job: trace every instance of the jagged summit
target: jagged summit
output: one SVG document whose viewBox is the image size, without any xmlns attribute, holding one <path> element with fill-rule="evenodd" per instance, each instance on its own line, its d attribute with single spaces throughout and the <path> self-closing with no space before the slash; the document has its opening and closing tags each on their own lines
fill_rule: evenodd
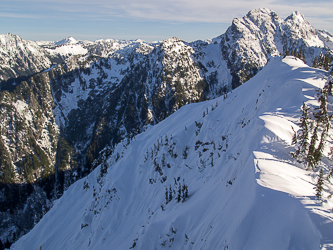
<svg viewBox="0 0 333 250">
<path fill-rule="evenodd" d="M 297 10 L 293 12 L 292 13 L 292 14 L 288 16 L 285 20 L 285 21 L 292 20 L 295 22 L 301 23 L 305 22 L 308 23 L 305 18 L 303 14 Z"/>
<path fill-rule="evenodd" d="M 221 37 L 221 45 L 224 59 L 228 62 L 228 66 L 233 74 L 233 88 L 246 81 L 266 64 L 271 57 L 283 55 L 287 52 L 293 51 L 304 51 L 305 57 L 305 61 L 311 66 L 314 58 L 319 56 L 321 52 L 326 53 L 326 49 L 324 47 L 324 43 L 318 35 L 316 30 L 310 23 L 306 21 L 303 15 L 297 11 L 294 12 L 284 20 L 279 17 L 275 12 L 268 9 L 256 9 L 248 12 L 246 16 L 234 19 L 231 26 L 227 30 Z M 330 33 L 328 37 L 333 38 Z M 327 37 L 325 40 L 330 41 Z"/>
</svg>

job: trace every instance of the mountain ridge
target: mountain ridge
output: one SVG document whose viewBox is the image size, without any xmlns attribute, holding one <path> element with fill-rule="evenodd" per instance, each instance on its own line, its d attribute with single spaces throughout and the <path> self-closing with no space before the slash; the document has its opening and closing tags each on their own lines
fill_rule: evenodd
<svg viewBox="0 0 333 250">
<path fill-rule="evenodd" d="M 300 58 L 310 66 L 316 62 L 315 67 L 327 68 L 332 57 L 333 36 L 323 31 L 316 31 L 297 11 L 285 20 L 280 19 L 275 12 L 267 9 L 251 10 L 245 17 L 235 19 L 226 33 L 215 39 L 188 43 L 173 37 L 161 42 L 147 43 L 141 40 L 130 41 L 110 39 L 93 41 L 77 41 L 72 38 L 65 39 L 58 44 L 54 42 L 33 42 L 25 41 L 13 35 L 7 35 L 21 43 L 0 43 L 3 48 L 8 47 L 13 54 L 4 53 L 5 59 L 16 63 L 15 58 L 20 48 L 32 65 L 37 65 L 38 70 L 27 69 L 20 77 L 1 81 L 1 113 L 2 119 L 0 144 L 2 156 L 0 179 L 2 183 L 1 194 L 5 203 L 1 212 L 2 223 L 1 242 L 13 241 L 32 228 L 51 206 L 52 201 L 60 196 L 75 181 L 86 176 L 109 157 L 120 157 L 115 150 L 119 143 L 123 143 L 124 147 L 138 134 L 159 123 L 188 104 L 230 95 L 230 91 L 241 85 L 258 73 L 271 60 L 278 56 L 291 54 Z M 38 56 L 42 56 L 48 64 L 43 64 L 43 60 L 32 60 L 27 57 L 32 50 L 24 49 L 24 43 L 35 49 Z M 13 197 L 20 196 L 19 204 L 12 204 Z M 243 126 L 247 126 L 247 121 L 244 116 L 239 122 Z M 0 76 L 4 79 L 13 76 L 4 73 Z M 21 139 L 29 135 L 29 144 Z M 17 76 L 21 75 L 11 68 L 11 72 Z M 200 133 L 200 122 L 195 130 Z M 209 108 L 200 114 L 206 116 Z M 36 208 L 32 201 L 36 199 Z M 29 206 L 24 202 L 31 202 Z"/>
<path fill-rule="evenodd" d="M 50 249 L 61 247 L 86 249 L 90 248 L 107 249 L 111 246 L 121 249 L 150 249 L 154 248 L 189 249 L 195 248 L 212 249 L 220 248 L 245 249 L 289 249 L 294 248 L 319 249 L 320 245 L 329 249 L 332 239 L 323 237 L 327 232 L 316 216 L 321 213 L 316 208 L 330 216 L 330 210 L 321 206 L 319 201 L 313 200 L 315 180 L 309 172 L 295 166 L 289 154 L 293 133 L 291 127 L 295 125 L 303 100 L 310 104 L 317 88 L 325 85 L 325 72 L 307 67 L 299 60 L 287 56 L 282 62 L 278 59 L 273 60 L 255 77 L 229 94 L 211 101 L 187 105 L 156 125 L 149 128 L 143 133 L 134 137 L 130 143 L 119 143 L 111 156 L 88 176 L 72 185 L 34 229 L 13 245 L 12 249 L 23 249 L 27 245 L 37 248 L 41 245 Z M 182 202 L 177 202 L 178 185 L 188 186 L 189 196 Z M 166 200 L 165 195 L 169 188 L 175 190 L 172 200 Z M 333 219 L 327 219 L 328 227 L 332 229 Z M 64 220 L 59 220 L 59 214 L 65 214 Z M 327 198 L 327 204 L 331 204 L 333 199 Z M 306 201 L 308 205 L 302 203 L 299 199 Z"/>
</svg>

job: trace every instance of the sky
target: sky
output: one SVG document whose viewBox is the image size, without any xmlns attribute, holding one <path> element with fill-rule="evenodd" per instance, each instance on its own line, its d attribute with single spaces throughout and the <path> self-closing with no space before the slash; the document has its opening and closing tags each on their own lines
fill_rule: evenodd
<svg viewBox="0 0 333 250">
<path fill-rule="evenodd" d="M 36 41 L 40 40 L 55 41 L 72 36 L 78 40 L 88 40 L 92 41 L 108 38 L 130 40 L 141 39 L 148 42 L 159 41 L 175 36 L 182 40 L 189 42 L 197 40 L 211 39 L 224 33 L 234 18 L 240 18 L 247 14 L 250 10 L 260 8 L 268 8 L 276 12 L 283 19 L 290 15 L 293 11 L 299 10 L 316 29 L 325 29 L 333 35 L 333 0 L 327 0 L 250 0 L 168 0 L 47 0 L 0 0 L 0 34 L 9 33 L 18 35 L 24 39 Z"/>
</svg>

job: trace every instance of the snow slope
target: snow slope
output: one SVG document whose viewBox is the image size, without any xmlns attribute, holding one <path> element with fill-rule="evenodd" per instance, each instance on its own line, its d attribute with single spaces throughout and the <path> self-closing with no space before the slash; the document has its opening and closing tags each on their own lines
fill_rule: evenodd
<svg viewBox="0 0 333 250">
<path fill-rule="evenodd" d="M 324 85 L 324 71 L 311 68 L 290 56 L 285 59 L 274 58 L 261 72 L 227 96 L 206 102 L 186 105 L 169 117 L 136 137 L 130 143 L 124 142 L 119 144 L 111 157 L 107 158 L 108 173 L 102 177 L 99 167 L 88 176 L 72 185 L 33 229 L 14 244 L 11 249 L 38 249 L 42 244 L 44 249 L 160 249 L 262 249 L 333 249 L 333 228 L 332 199 L 326 199 L 323 205 L 314 199 L 314 186 L 316 175 L 295 166 L 290 156 L 292 129 L 300 115 L 300 108 L 303 101 L 314 106 L 315 89 Z M 179 183 L 188 185 L 189 197 L 183 202 L 178 202 L 174 199 L 166 204 L 165 191 L 170 187 L 177 192 Z"/>
</svg>

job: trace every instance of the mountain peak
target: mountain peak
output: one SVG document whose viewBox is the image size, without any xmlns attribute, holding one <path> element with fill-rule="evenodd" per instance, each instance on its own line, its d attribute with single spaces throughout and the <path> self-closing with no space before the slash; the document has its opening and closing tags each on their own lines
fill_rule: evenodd
<svg viewBox="0 0 333 250">
<path fill-rule="evenodd" d="M 76 44 L 78 41 L 72 37 L 68 37 L 66 38 L 65 38 L 59 41 L 55 42 L 56 45 L 71 44 Z"/>
<path fill-rule="evenodd" d="M 250 15 L 261 14 L 268 14 L 275 13 L 275 12 L 267 8 L 260 8 L 258 9 L 254 9 L 249 11 L 247 15 L 252 14 Z"/>
<path fill-rule="evenodd" d="M 310 25 L 306 20 L 303 14 L 300 12 L 296 10 L 297 11 L 295 11 L 285 19 L 286 22 L 299 23 L 306 23 Z"/>
<path fill-rule="evenodd" d="M 1 44 L 5 44 L 10 42 L 13 39 L 17 40 L 18 39 L 22 40 L 19 36 L 9 33 L 5 33 L 7 34 L 1 34 L 0 36 L 0 40 Z"/>
</svg>

